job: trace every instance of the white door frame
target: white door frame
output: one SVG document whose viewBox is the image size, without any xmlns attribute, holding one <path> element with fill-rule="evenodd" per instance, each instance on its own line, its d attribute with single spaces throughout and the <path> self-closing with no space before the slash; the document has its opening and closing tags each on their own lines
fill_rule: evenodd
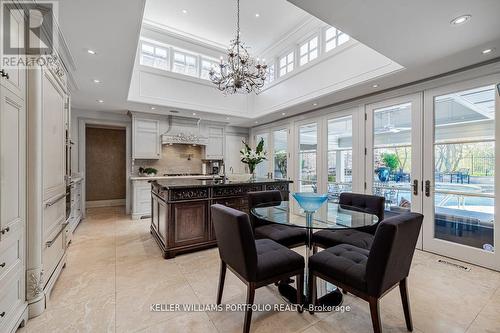
<svg viewBox="0 0 500 333">
<path fill-rule="evenodd" d="M 131 137 L 131 122 L 98 119 L 82 117 L 78 117 L 78 172 L 84 175 L 84 179 L 82 183 L 82 211 L 85 217 L 86 207 L 86 125 L 97 125 L 124 128 L 126 132 L 126 207 L 126 214 L 130 214 L 131 201 L 130 188 L 130 182 L 129 177 L 131 173 L 131 169 L 132 161 L 131 157 L 132 152 Z"/>
<path fill-rule="evenodd" d="M 495 133 L 495 164 L 500 166 L 500 146 L 497 141 L 500 137 L 500 121 L 498 121 L 498 116 L 500 109 L 500 100 L 499 93 L 500 73 L 488 76 L 474 79 L 448 85 L 430 90 L 424 91 L 424 106 L 426 111 L 424 117 L 425 132 L 424 133 L 424 147 L 427 157 L 424 161 L 424 181 L 429 180 L 431 183 L 431 193 L 430 197 L 423 196 L 424 218 L 424 228 L 423 249 L 449 257 L 497 270 L 500 270 L 500 259 L 493 253 L 484 251 L 484 250 L 439 239 L 434 238 L 434 97 L 484 86 L 495 85 L 496 110 Z M 500 227 L 494 226 L 494 243 L 497 254 L 499 250 L 500 238 Z M 500 175 L 497 169 L 495 175 L 495 196 L 496 198 L 500 190 Z M 495 218 L 500 215 L 500 206 L 495 199 L 495 206 L 494 210 Z"/>
<path fill-rule="evenodd" d="M 365 190 L 365 194 L 372 194 L 373 182 L 373 163 L 374 135 L 373 130 L 374 122 L 373 115 L 375 110 L 407 103 L 411 103 L 411 129 L 412 151 L 412 166 L 410 183 L 417 181 L 418 185 L 417 194 L 412 191 L 411 211 L 415 212 L 422 213 L 422 167 L 421 163 L 422 159 L 422 141 L 423 109 L 423 94 L 420 92 L 415 94 L 405 95 L 366 105 L 365 109 L 366 129 L 365 145 L 366 149 L 365 178 L 366 185 Z M 423 237 L 421 228 L 416 247 L 422 249 L 423 245 L 422 241 Z"/>
</svg>

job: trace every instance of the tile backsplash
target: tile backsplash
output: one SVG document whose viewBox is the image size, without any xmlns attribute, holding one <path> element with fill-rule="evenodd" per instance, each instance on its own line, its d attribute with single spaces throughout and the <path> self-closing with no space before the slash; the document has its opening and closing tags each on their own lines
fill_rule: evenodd
<svg viewBox="0 0 500 333">
<path fill-rule="evenodd" d="M 162 145 L 162 155 L 160 160 L 137 160 L 133 161 L 133 173 L 137 175 L 139 167 L 152 167 L 158 169 L 158 175 L 168 174 L 189 173 L 201 173 L 202 169 L 202 159 L 204 156 L 204 146 L 196 146 L 180 144 L 176 144 L 172 145 Z"/>
</svg>

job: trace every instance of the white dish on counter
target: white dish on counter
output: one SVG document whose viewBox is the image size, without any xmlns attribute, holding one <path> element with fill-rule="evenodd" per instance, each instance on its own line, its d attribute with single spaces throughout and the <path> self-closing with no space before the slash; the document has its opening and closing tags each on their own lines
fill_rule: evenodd
<svg viewBox="0 0 500 333">
<path fill-rule="evenodd" d="M 244 182 L 250 180 L 252 176 L 252 174 L 242 173 L 236 173 L 232 174 L 228 174 L 227 177 L 228 180 L 234 182 Z"/>
</svg>

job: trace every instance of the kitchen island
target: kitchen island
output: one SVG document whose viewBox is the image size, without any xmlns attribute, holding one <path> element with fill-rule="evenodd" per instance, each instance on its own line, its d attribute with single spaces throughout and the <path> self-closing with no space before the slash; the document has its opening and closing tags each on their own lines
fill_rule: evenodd
<svg viewBox="0 0 500 333">
<path fill-rule="evenodd" d="M 210 206 L 214 204 L 220 204 L 249 213 L 247 192 L 270 190 L 281 190 L 284 200 L 288 200 L 290 180 L 259 179 L 242 182 L 219 180 L 185 179 L 171 179 L 151 181 L 152 212 L 151 223 L 151 233 L 161 249 L 165 259 L 173 258 L 177 254 L 203 249 L 216 246 L 216 242 L 210 210 Z"/>
</svg>

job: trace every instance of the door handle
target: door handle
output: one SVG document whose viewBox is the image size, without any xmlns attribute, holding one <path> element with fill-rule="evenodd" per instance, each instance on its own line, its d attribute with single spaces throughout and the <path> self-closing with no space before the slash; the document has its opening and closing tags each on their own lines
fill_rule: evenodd
<svg viewBox="0 0 500 333">
<path fill-rule="evenodd" d="M 431 188 L 430 180 L 426 180 L 425 183 L 425 195 L 426 197 L 430 197 L 430 186 Z"/>
<path fill-rule="evenodd" d="M 418 194 L 419 181 L 416 178 L 413 182 L 413 186 L 412 184 L 413 189 L 413 193 L 416 197 Z"/>
</svg>

